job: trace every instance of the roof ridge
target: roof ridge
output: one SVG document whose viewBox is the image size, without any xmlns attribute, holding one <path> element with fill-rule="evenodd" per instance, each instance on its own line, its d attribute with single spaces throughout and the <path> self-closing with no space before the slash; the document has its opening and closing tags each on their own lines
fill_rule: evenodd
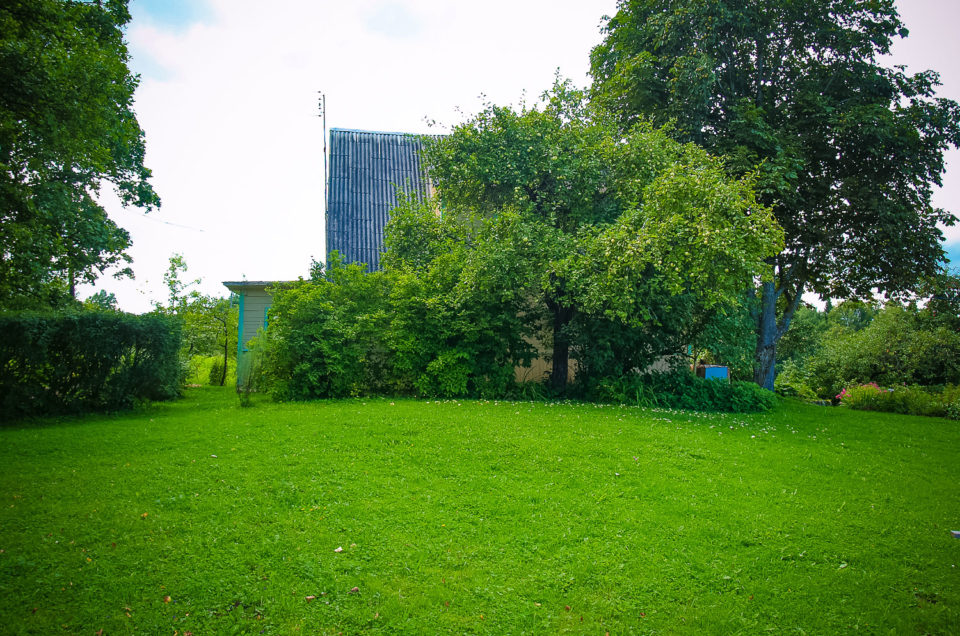
<svg viewBox="0 0 960 636">
<path fill-rule="evenodd" d="M 329 132 L 340 132 L 366 134 L 377 135 L 407 136 L 412 137 L 438 137 L 445 136 L 441 134 L 425 133 L 415 133 L 395 131 L 380 131 L 368 130 L 345 128 L 331 127 Z"/>
</svg>

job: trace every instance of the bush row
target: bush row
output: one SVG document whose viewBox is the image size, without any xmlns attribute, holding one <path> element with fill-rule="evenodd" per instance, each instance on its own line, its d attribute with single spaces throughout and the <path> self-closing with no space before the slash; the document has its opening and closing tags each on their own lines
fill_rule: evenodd
<svg viewBox="0 0 960 636">
<path fill-rule="evenodd" d="M 69 414 L 127 408 L 140 401 L 169 399 L 178 396 L 181 372 L 178 356 L 181 329 L 176 321 L 157 315 L 133 315 L 116 312 L 92 312 L 47 314 L 33 312 L 0 314 L 0 418 L 7 421 L 35 415 Z"/>
<path fill-rule="evenodd" d="M 960 385 L 947 385 L 941 392 L 917 386 L 901 386 L 890 388 L 882 388 L 874 382 L 863 385 L 857 385 L 846 388 L 836 396 L 842 406 L 859 410 L 878 411 L 913 415 L 946 417 L 960 421 Z"/>
<path fill-rule="evenodd" d="M 765 410 L 772 406 L 775 395 L 754 385 L 701 380 L 686 371 L 640 376 L 629 370 L 649 363 L 664 343 L 651 343 L 646 330 L 602 321 L 609 328 L 590 333 L 593 349 L 583 346 L 580 331 L 571 339 L 580 344 L 570 350 L 578 365 L 577 382 L 562 393 L 545 384 L 517 383 L 514 368 L 528 365 L 537 352 L 532 342 L 546 340 L 536 328 L 544 321 L 532 318 L 537 310 L 528 296 L 499 286 L 497 294 L 459 271 L 462 260 L 435 266 L 430 272 L 388 270 L 368 273 L 361 264 L 342 264 L 334 257 L 328 269 L 316 270 L 312 279 L 273 289 L 269 330 L 247 344 L 252 349 L 239 366 L 241 395 L 264 388 L 278 400 L 303 400 L 368 395 L 409 395 L 421 397 L 477 397 L 495 399 L 564 397 L 688 409 L 736 412 Z"/>
<path fill-rule="evenodd" d="M 755 412 L 771 410 L 776 404 L 775 394 L 749 382 L 727 382 L 700 378 L 683 369 L 670 372 L 657 372 L 600 381 L 597 397 L 602 400 L 641 406 L 672 408 L 688 410 L 730 412 Z"/>
<path fill-rule="evenodd" d="M 881 386 L 940 386 L 960 383 L 960 321 L 955 313 L 933 311 L 930 304 L 924 308 L 891 304 L 880 310 L 868 309 L 861 312 L 833 310 L 833 315 L 818 314 L 811 310 L 803 313 L 797 327 L 801 336 L 796 336 L 793 343 L 785 337 L 787 357 L 780 366 L 775 388 L 779 394 L 807 399 L 832 400 L 842 389 L 874 382 Z M 809 340 L 805 355 L 796 355 L 796 341 L 805 337 Z"/>
</svg>

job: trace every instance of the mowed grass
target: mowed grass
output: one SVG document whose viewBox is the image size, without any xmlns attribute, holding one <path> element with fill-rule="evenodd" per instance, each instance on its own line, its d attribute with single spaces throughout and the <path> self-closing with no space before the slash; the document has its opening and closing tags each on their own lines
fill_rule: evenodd
<svg viewBox="0 0 960 636">
<path fill-rule="evenodd" d="M 149 634 L 432 633 L 839 633 L 957 633 L 960 628 L 960 544 L 948 531 L 960 528 L 960 426 L 955 422 L 789 404 L 770 414 L 750 416 L 679 413 L 610 406 L 462 401 L 353 400 L 300 404 L 258 403 L 242 409 L 229 389 L 198 389 L 177 403 L 156 405 L 132 414 L 52 421 L 0 428 L 0 631 L 10 633 Z"/>
</svg>

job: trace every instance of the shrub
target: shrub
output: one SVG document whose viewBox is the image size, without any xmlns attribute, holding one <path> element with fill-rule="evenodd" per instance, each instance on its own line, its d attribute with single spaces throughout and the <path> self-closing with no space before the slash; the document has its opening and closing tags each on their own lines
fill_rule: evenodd
<svg viewBox="0 0 960 636">
<path fill-rule="evenodd" d="M 897 413 L 913 415 L 950 417 L 959 403 L 960 391 L 951 386 L 939 393 L 917 386 L 902 386 L 891 388 L 882 388 L 875 383 L 848 387 L 836 396 L 842 406 L 855 409 Z"/>
<path fill-rule="evenodd" d="M 866 328 L 854 332 L 846 326 L 835 326 L 825 333 L 821 349 L 804 363 L 804 369 L 812 389 L 823 398 L 832 398 L 845 387 L 871 382 L 887 386 L 903 385 L 942 385 L 960 381 L 960 333 L 934 321 L 915 308 L 890 305 L 881 311 Z"/>
<path fill-rule="evenodd" d="M 67 414 L 128 408 L 141 401 L 169 399 L 178 396 L 181 377 L 179 357 L 180 333 L 177 322 L 156 314 L 134 315 L 117 312 L 92 312 L 74 313 L 12 313 L 0 315 L 0 411 L 2 419 L 14 419 L 37 415 Z"/>
<path fill-rule="evenodd" d="M 239 356 L 237 366 L 237 376 L 236 389 L 241 407 L 251 406 L 251 394 L 259 392 L 263 389 L 264 379 L 264 355 L 261 343 L 263 332 L 258 337 L 248 342 L 249 350 Z"/>
<path fill-rule="evenodd" d="M 601 381 L 597 397 L 609 401 L 649 406 L 705 411 L 738 412 L 757 412 L 771 410 L 776 404 L 775 394 L 749 382 L 728 382 L 699 378 L 686 371 L 661 373 L 636 374 Z"/>
<path fill-rule="evenodd" d="M 809 386 L 807 376 L 799 365 L 792 361 L 788 361 L 782 364 L 775 380 L 775 392 L 780 395 L 787 397 L 796 397 L 805 400 L 813 401 L 818 399 L 816 392 Z"/>
<path fill-rule="evenodd" d="M 224 369 L 223 362 L 219 357 L 218 359 L 213 360 L 210 366 L 208 377 L 208 383 L 212 386 L 220 386 L 223 384 L 224 376 Z"/>
</svg>

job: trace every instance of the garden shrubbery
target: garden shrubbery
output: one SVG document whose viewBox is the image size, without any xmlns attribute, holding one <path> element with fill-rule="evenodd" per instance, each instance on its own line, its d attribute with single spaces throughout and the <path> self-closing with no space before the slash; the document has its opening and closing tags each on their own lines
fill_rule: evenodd
<svg viewBox="0 0 960 636">
<path fill-rule="evenodd" d="M 695 376 L 687 370 L 680 369 L 675 371 L 638 374 L 604 380 L 599 383 L 597 397 L 602 400 L 641 406 L 672 408 L 688 410 L 730 412 L 755 412 L 769 410 L 777 404 L 775 394 L 753 383 L 736 381 L 730 382 L 703 379 Z"/>
<path fill-rule="evenodd" d="M 511 302 L 489 296 L 485 299 L 458 280 L 465 261 L 447 258 L 421 277 L 397 271 L 367 273 L 361 264 L 341 264 L 335 254 L 328 269 L 315 268 L 313 279 L 274 290 L 270 329 L 251 346 L 260 348 L 264 357 L 263 378 L 274 398 L 296 400 L 365 395 L 414 395 L 428 397 L 479 396 L 493 397 L 509 395 L 514 388 L 514 365 L 531 358 L 533 347 L 522 338 L 527 332 L 517 328 L 517 311 L 493 311 L 489 305 L 501 303 L 516 308 Z"/>
<path fill-rule="evenodd" d="M 386 255 L 387 270 L 369 273 L 359 264 L 342 264 L 334 253 L 329 268 L 315 267 L 312 279 L 273 289 L 270 329 L 249 344 L 252 354 L 263 357 L 262 384 L 277 400 L 294 400 L 371 395 L 412 395 L 422 397 L 548 398 L 560 396 L 547 384 L 519 384 L 515 379 L 515 367 L 529 364 L 536 351 L 532 343 L 537 337 L 535 311 L 529 298 L 512 290 L 490 290 L 489 279 L 473 275 L 472 254 L 453 249 L 448 256 L 434 257 L 429 268 L 413 271 L 389 267 L 391 254 Z M 688 371 L 643 375 L 629 371 L 629 358 L 648 363 L 655 358 L 656 347 L 667 346 L 660 337 L 644 339 L 645 329 L 629 330 L 605 319 L 607 338 L 592 348 L 574 347 L 582 373 L 566 397 L 695 410 L 746 412 L 767 410 L 775 404 L 775 395 L 750 383 L 710 381 L 697 378 Z M 581 332 L 572 338 L 577 344 L 590 341 Z M 598 365 L 600 344 L 609 359 Z"/>
<path fill-rule="evenodd" d="M 179 325 L 171 319 L 154 314 L 140 316 L 115 312 L 88 311 L 75 313 L 0 313 L 0 419 L 9 420 L 38 415 L 67 414 L 128 408 L 140 401 L 169 399 L 178 396 L 181 377 Z"/>
<path fill-rule="evenodd" d="M 860 303 L 848 302 L 822 313 L 808 307 L 798 313 L 798 332 L 791 331 L 783 338 L 784 362 L 780 365 L 775 384 L 778 394 L 810 400 L 833 400 L 855 408 L 927 415 L 949 415 L 954 393 L 950 386 L 960 384 L 960 319 L 955 302 L 939 293 L 934 295 L 924 306 L 890 303 L 881 309 Z M 949 386 L 941 395 L 940 387 Z M 891 391 L 876 387 L 894 387 Z"/>
<path fill-rule="evenodd" d="M 942 391 L 916 386 L 900 386 L 889 388 L 882 388 L 874 382 L 862 385 L 855 385 L 844 389 L 836 397 L 841 405 L 858 410 L 878 411 L 913 415 L 947 417 L 960 420 L 960 386 L 948 385 Z"/>
</svg>

